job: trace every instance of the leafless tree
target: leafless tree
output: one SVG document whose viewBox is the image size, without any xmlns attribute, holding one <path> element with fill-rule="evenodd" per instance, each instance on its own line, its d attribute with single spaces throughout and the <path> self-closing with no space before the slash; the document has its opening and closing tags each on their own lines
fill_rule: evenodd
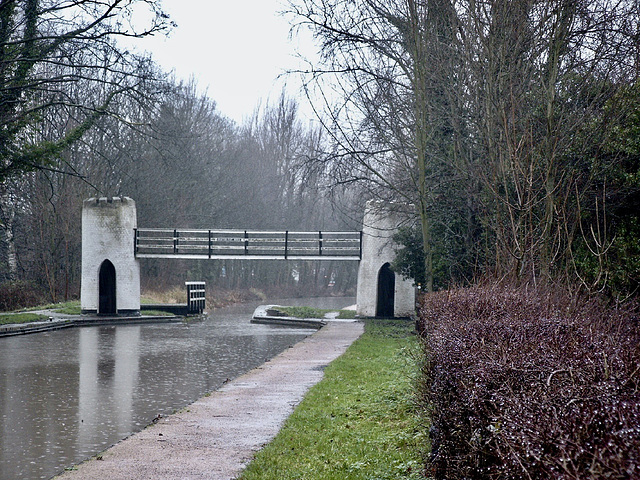
<svg viewBox="0 0 640 480">
<path fill-rule="evenodd" d="M 109 108 L 114 99 L 121 94 L 135 89 L 141 80 L 135 74 L 141 70 L 131 66 L 140 60 L 128 54 L 114 40 L 120 36 L 140 37 L 167 30 L 169 21 L 152 0 L 1 0 L 0 5 L 0 180 L 40 168 L 54 168 L 53 163 L 61 152 L 82 137 Z M 73 113 L 74 120 L 60 137 L 43 141 L 38 136 L 41 118 L 53 111 Z M 89 95 L 88 100 L 78 103 L 67 95 L 70 85 L 80 81 L 88 88 L 99 88 L 101 96 Z M 143 10 L 151 14 L 149 21 L 138 29 L 135 18 Z"/>
<path fill-rule="evenodd" d="M 331 138 L 331 149 L 314 162 L 331 175 L 335 184 L 364 182 L 375 196 L 416 204 L 422 229 L 427 290 L 433 285 L 433 230 L 466 237 L 465 242 L 486 265 L 501 275 L 549 280 L 566 269 L 579 220 L 575 214 L 576 198 L 589 195 L 589 168 L 585 168 L 584 155 L 598 154 L 579 132 L 602 113 L 605 103 L 637 78 L 638 26 L 639 18 L 637 2 L 600 0 L 534 0 L 514 3 L 504 0 L 397 0 L 390 2 L 339 0 L 301 0 L 289 2 L 296 28 L 310 28 L 320 45 L 321 61 L 305 72 L 309 94 Z M 472 232 L 480 227 L 484 230 L 474 246 Z"/>
</svg>

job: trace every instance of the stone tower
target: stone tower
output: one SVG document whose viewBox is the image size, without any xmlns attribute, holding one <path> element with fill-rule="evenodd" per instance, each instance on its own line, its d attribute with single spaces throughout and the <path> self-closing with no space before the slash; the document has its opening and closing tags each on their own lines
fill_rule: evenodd
<svg viewBox="0 0 640 480">
<path fill-rule="evenodd" d="M 407 317 L 415 314 L 415 288 L 412 280 L 405 279 L 391 270 L 390 266 L 395 257 L 396 244 L 391 238 L 401 224 L 401 219 L 398 214 L 380 210 L 375 201 L 368 201 L 364 217 L 362 248 L 362 256 L 359 266 L 357 285 L 357 314 L 361 316 L 402 317 Z"/>
<path fill-rule="evenodd" d="M 83 202 L 82 221 L 82 259 L 81 306 L 83 313 L 96 313 L 102 315 L 125 315 L 140 314 L 140 270 L 139 263 L 134 254 L 135 229 L 137 228 L 137 216 L 135 202 L 129 197 L 91 198 Z"/>
</svg>

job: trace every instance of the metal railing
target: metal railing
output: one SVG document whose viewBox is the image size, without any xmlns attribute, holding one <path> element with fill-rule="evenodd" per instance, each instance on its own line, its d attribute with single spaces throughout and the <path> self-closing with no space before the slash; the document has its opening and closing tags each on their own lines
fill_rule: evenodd
<svg viewBox="0 0 640 480">
<path fill-rule="evenodd" d="M 198 282 L 193 281 L 191 282 L 185 282 L 187 289 L 187 314 L 202 314 L 206 305 L 206 286 L 205 282 L 198 281 Z"/>
<path fill-rule="evenodd" d="M 136 229 L 134 251 L 137 258 L 195 258 L 222 259 L 235 258 L 239 259 L 346 260 L 360 260 L 362 251 L 362 232 L 308 232 L 229 230 L 145 229 Z"/>
</svg>

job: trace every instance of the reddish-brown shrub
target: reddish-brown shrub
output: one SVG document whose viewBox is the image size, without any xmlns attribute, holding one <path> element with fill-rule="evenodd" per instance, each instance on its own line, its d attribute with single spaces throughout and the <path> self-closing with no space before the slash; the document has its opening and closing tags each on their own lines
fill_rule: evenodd
<svg viewBox="0 0 640 480">
<path fill-rule="evenodd" d="M 594 299 L 577 302 L 560 292 L 515 290 L 496 286 L 455 290 L 428 295 L 424 298 L 417 326 L 424 339 L 425 355 L 424 397 L 432 422 L 432 452 L 428 468 L 436 478 L 539 479 L 621 479 L 640 478 L 640 330 L 637 305 L 613 310 Z"/>
<path fill-rule="evenodd" d="M 38 287 L 28 282 L 16 282 L 12 283 L 5 283 L 0 285 L 0 311 L 11 311 L 39 305 L 44 303 L 44 296 Z"/>
</svg>

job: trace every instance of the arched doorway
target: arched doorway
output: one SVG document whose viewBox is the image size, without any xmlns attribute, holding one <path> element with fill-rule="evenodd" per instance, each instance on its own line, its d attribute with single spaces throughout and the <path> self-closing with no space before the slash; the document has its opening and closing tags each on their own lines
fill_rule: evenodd
<svg viewBox="0 0 640 480">
<path fill-rule="evenodd" d="M 378 276 L 377 293 L 376 316 L 379 317 L 394 317 L 395 274 L 391 269 L 389 263 L 385 263 L 379 271 Z"/>
<path fill-rule="evenodd" d="M 113 315 L 117 313 L 116 304 L 116 273 L 114 265 L 108 260 L 104 260 L 101 265 L 99 271 L 99 296 L 98 315 Z"/>
</svg>

